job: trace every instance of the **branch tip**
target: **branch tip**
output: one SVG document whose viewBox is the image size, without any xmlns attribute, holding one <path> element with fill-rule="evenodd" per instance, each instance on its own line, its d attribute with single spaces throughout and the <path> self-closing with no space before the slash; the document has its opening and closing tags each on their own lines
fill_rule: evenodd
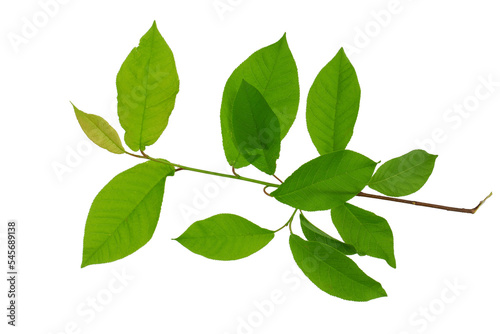
<svg viewBox="0 0 500 334">
<path fill-rule="evenodd" d="M 488 199 L 494 194 L 492 192 L 483 200 L 473 209 L 471 211 L 472 214 L 475 214 L 477 211 L 486 201 Z"/>
</svg>

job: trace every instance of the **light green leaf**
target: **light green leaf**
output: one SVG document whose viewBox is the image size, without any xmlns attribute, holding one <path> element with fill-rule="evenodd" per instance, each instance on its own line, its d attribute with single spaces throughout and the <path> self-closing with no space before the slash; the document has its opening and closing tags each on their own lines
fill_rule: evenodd
<svg viewBox="0 0 500 334">
<path fill-rule="evenodd" d="M 432 155 L 423 150 L 414 150 L 406 154 L 388 161 L 378 168 L 369 183 L 369 187 L 385 195 L 396 197 L 405 196 L 413 193 L 417 191 L 425 184 L 432 173 L 437 155 Z"/>
<path fill-rule="evenodd" d="M 179 90 L 179 80 L 172 52 L 158 30 L 155 22 L 148 32 L 142 37 L 138 46 L 132 50 L 122 65 L 117 76 L 116 82 L 118 94 L 118 113 L 121 124 L 125 131 L 125 142 L 133 151 L 144 150 L 146 146 L 154 144 L 165 129 L 170 115 L 174 107 L 176 96 Z"/>
<path fill-rule="evenodd" d="M 93 202 L 89 212 L 85 228 L 82 267 L 89 265 L 115 261 L 131 254 L 147 243 L 151 238 L 155 230 L 159 218 L 163 197 L 166 177 L 174 174 L 174 168 L 169 165 L 153 161 L 149 161 L 133 167 L 117 175 L 98 193 Z"/>
<path fill-rule="evenodd" d="M 275 43 L 257 51 L 236 68 L 228 79 L 224 89 L 221 108 L 221 125 L 224 149 L 228 163 L 236 168 L 247 166 L 249 162 L 240 155 L 232 133 L 232 113 L 234 101 L 243 79 L 259 90 L 279 120 L 280 126 L 280 136 L 282 140 L 289 130 L 295 119 L 299 102 L 299 89 L 297 68 L 293 57 L 286 40 L 286 34 L 281 39 Z"/>
<path fill-rule="evenodd" d="M 242 83 L 234 101 L 233 110 L 233 119 L 232 123 L 234 139 L 238 149 L 245 159 L 260 170 L 268 174 L 273 175 L 276 169 L 276 160 L 278 159 L 280 150 L 280 127 L 278 119 L 260 92 L 254 87 L 242 79 Z"/>
<path fill-rule="evenodd" d="M 244 258 L 258 251 L 268 244 L 274 238 L 274 232 L 260 227 L 256 225 L 244 218 L 233 214 L 219 214 L 203 220 L 193 223 L 182 235 L 175 239 L 185 247 L 195 253 L 214 260 L 235 260 Z"/>
<path fill-rule="evenodd" d="M 312 85 L 308 95 L 306 111 L 306 117 L 308 130 L 311 138 L 316 148 L 321 155 L 345 149 L 352 136 L 355 123 L 357 118 L 360 101 L 360 88 L 356 73 L 353 67 L 342 48 L 341 48 L 337 54 L 319 73 Z"/>
<path fill-rule="evenodd" d="M 350 204 L 345 203 L 332 209 L 331 214 L 332 220 L 342 238 L 345 242 L 354 246 L 360 255 L 367 255 L 385 260 L 391 267 L 396 268 L 396 263 L 394 253 L 394 246 L 393 235 L 390 226 L 384 218 Z"/>
<path fill-rule="evenodd" d="M 99 116 L 85 113 L 77 108 L 72 104 L 78 121 L 82 129 L 90 140 L 100 147 L 105 149 L 112 153 L 119 154 L 125 153 L 122 143 L 115 129 L 105 120 Z"/>
<path fill-rule="evenodd" d="M 343 150 L 323 155 L 308 162 L 300 167 L 280 185 L 278 189 L 271 193 L 277 200 L 283 203 L 299 209 L 308 211 L 327 210 L 345 202 L 358 194 L 366 185 L 369 181 L 376 166 L 375 162 L 360 154 L 349 150 Z"/>
<path fill-rule="evenodd" d="M 292 234 L 289 240 L 292 253 L 295 261 L 299 267 L 310 280 L 320 289 L 329 294 L 346 300 L 357 301 L 366 301 L 381 297 L 387 296 L 386 292 L 379 283 L 368 276 L 357 266 L 355 262 L 336 249 L 326 244 L 313 241 L 306 241 L 296 235 Z"/>
<path fill-rule="evenodd" d="M 349 255 L 356 254 L 356 249 L 351 245 L 347 244 L 332 237 L 315 226 L 311 223 L 301 214 L 300 217 L 301 227 L 304 234 L 307 240 L 311 241 L 315 241 L 326 244 L 338 250 L 344 254 Z"/>
</svg>

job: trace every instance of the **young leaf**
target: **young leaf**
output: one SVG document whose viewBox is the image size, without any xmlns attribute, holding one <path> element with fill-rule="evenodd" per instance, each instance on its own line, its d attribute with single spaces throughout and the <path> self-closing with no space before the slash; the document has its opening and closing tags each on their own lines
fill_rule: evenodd
<svg viewBox="0 0 500 334">
<path fill-rule="evenodd" d="M 292 234 L 289 240 L 292 253 L 295 261 L 299 267 L 310 280 L 320 289 L 329 294 L 346 300 L 357 301 L 366 301 L 381 297 L 387 296 L 386 292 L 379 283 L 368 276 L 357 266 L 355 262 L 336 249 L 326 244 L 313 241 L 306 241 L 296 235 Z"/>
<path fill-rule="evenodd" d="M 166 177 L 174 174 L 174 168 L 169 165 L 153 161 L 149 161 L 133 167 L 117 175 L 98 193 L 93 202 L 89 212 L 85 228 L 82 267 L 89 265 L 115 261 L 131 254 L 147 243 L 151 238 L 155 230 L 159 218 L 163 197 Z"/>
<path fill-rule="evenodd" d="M 274 238 L 274 232 L 260 227 L 256 225 L 244 218 L 233 214 L 219 214 L 209 218 L 193 223 L 182 235 L 175 239 L 185 247 L 195 253 L 214 260 L 235 260 L 244 258 L 258 251 L 268 244 Z"/>
<path fill-rule="evenodd" d="M 239 152 L 243 155 L 245 159 L 260 170 L 268 174 L 273 175 L 276 169 L 276 160 L 278 159 L 280 150 L 280 127 L 278 119 L 260 92 L 250 84 L 243 79 L 233 104 L 233 118 L 232 122 L 234 139 Z"/>
<path fill-rule="evenodd" d="M 356 254 L 356 250 L 353 246 L 340 241 L 332 237 L 315 226 L 311 223 L 301 214 L 300 217 L 301 227 L 303 232 L 306 239 L 310 241 L 314 241 L 326 244 L 338 250 L 346 255 L 351 255 Z"/>
<path fill-rule="evenodd" d="M 355 123 L 357 118 L 361 93 L 356 73 L 353 67 L 342 48 L 341 48 L 337 54 L 319 73 L 312 85 L 307 98 L 306 117 L 308 130 L 311 138 L 316 148 L 321 155 L 345 149 L 352 136 Z"/>
<path fill-rule="evenodd" d="M 347 203 L 345 203 L 332 209 L 331 212 L 332 220 L 340 235 L 344 241 L 354 246 L 360 255 L 367 255 L 385 260 L 391 267 L 396 268 L 396 263 L 394 255 L 394 248 L 393 235 L 390 227 L 385 219 L 370 212 Z"/>
<path fill-rule="evenodd" d="M 275 43 L 257 51 L 236 68 L 227 81 L 223 93 L 220 117 L 224 150 L 228 163 L 236 168 L 244 167 L 250 164 L 239 153 L 232 134 L 232 113 L 234 101 L 243 79 L 259 90 L 279 120 L 280 126 L 280 138 L 284 138 L 295 119 L 299 102 L 299 89 L 297 68 L 293 57 L 286 40 L 286 34 L 281 39 Z"/>
<path fill-rule="evenodd" d="M 125 153 L 122 143 L 115 129 L 105 120 L 99 116 L 85 113 L 77 108 L 72 104 L 78 121 L 82 129 L 90 140 L 100 147 L 105 149 L 112 153 L 119 154 Z"/>
<path fill-rule="evenodd" d="M 385 195 L 396 197 L 405 196 L 413 193 L 417 191 L 425 184 L 432 173 L 437 155 L 432 155 L 423 150 L 414 150 L 402 156 L 388 161 L 378 168 L 369 183 L 369 187 Z"/>
<path fill-rule="evenodd" d="M 283 203 L 299 209 L 308 211 L 327 210 L 345 202 L 355 196 L 368 184 L 377 163 L 358 153 L 348 150 L 344 150 L 323 155 L 308 162 L 300 167 L 280 185 L 278 189 L 271 193 L 277 200 Z"/>
<path fill-rule="evenodd" d="M 125 131 L 125 142 L 133 151 L 144 150 L 146 146 L 154 144 L 165 129 L 170 115 L 174 107 L 176 96 L 179 90 L 179 80 L 172 52 L 158 30 L 155 21 L 152 27 L 141 39 L 138 47 L 132 50 L 122 65 L 117 76 L 116 82 L 118 94 L 118 113 L 121 124 Z"/>
</svg>

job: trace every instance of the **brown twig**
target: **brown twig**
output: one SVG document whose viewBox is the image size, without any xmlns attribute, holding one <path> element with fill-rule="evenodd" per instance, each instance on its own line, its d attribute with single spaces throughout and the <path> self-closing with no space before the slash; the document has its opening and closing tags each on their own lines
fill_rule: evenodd
<svg viewBox="0 0 500 334">
<path fill-rule="evenodd" d="M 235 167 L 233 165 L 232 167 L 232 172 L 236 177 L 240 177 L 240 175 L 236 173 Z"/>
<path fill-rule="evenodd" d="M 271 197 L 273 197 L 265 190 L 270 186 L 266 186 L 263 188 L 263 192 L 267 195 Z"/>
<path fill-rule="evenodd" d="M 278 180 L 282 185 L 283 181 L 274 174 L 273 173 L 273 177 Z"/>
<path fill-rule="evenodd" d="M 377 199 L 391 201 L 395 202 L 408 204 L 427 207 L 444 210 L 457 212 L 474 214 L 484 203 L 488 198 L 492 196 L 492 192 L 474 208 L 470 209 L 452 207 L 422 202 L 408 200 L 397 198 L 383 196 L 379 195 L 371 194 L 360 192 L 357 196 Z"/>
</svg>

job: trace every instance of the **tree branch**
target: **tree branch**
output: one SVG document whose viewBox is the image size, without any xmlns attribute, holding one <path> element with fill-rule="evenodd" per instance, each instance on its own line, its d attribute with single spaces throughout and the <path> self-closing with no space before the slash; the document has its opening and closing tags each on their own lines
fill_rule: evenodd
<svg viewBox="0 0 500 334">
<path fill-rule="evenodd" d="M 470 209 L 452 207 L 422 202 L 408 200 L 397 198 L 371 194 L 360 192 L 357 196 L 377 199 L 402 203 L 433 208 L 438 209 L 457 212 L 475 214 L 482 205 L 488 198 L 492 196 L 492 192 L 482 201 L 474 208 Z"/>
</svg>

